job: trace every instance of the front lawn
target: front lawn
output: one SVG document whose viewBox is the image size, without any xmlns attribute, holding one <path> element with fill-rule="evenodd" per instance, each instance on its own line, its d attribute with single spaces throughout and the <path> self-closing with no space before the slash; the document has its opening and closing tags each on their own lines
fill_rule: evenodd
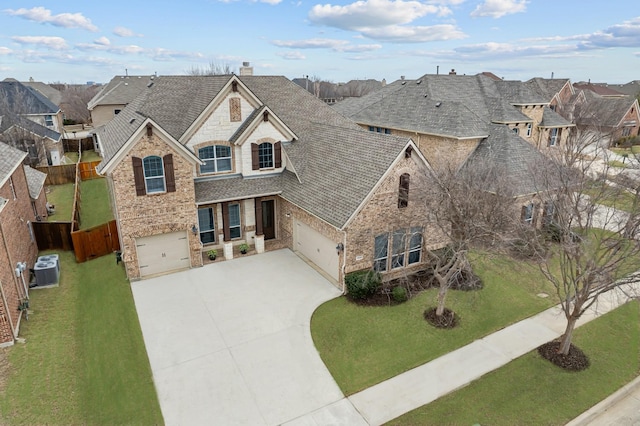
<svg viewBox="0 0 640 426">
<path fill-rule="evenodd" d="M 311 328 L 313 340 L 324 362 L 345 394 L 350 395 L 427 362 L 520 320 L 542 311 L 556 303 L 554 297 L 542 298 L 536 295 L 543 292 L 553 295 L 553 288 L 543 277 L 537 266 L 499 255 L 475 254 L 472 259 L 474 270 L 484 281 L 484 290 L 468 292 L 449 291 L 447 306 L 459 314 L 461 319 L 459 327 L 449 330 L 436 329 L 423 320 L 423 310 L 436 305 L 436 289 L 431 289 L 403 304 L 390 307 L 364 307 L 353 304 L 345 296 L 332 300 L 319 307 L 312 317 Z"/>
<path fill-rule="evenodd" d="M 114 219 L 110 203 L 107 182 L 104 178 L 81 181 L 81 229 L 87 229 L 110 221 Z"/>
<path fill-rule="evenodd" d="M 563 425 L 617 390 L 640 374 L 640 311 L 638 302 L 631 302 L 575 330 L 574 342 L 590 357 L 591 365 L 588 369 L 580 372 L 570 372 L 560 369 L 538 355 L 537 351 L 531 352 L 488 374 L 466 387 L 393 420 L 390 425 L 470 425 L 474 424 L 495 425 Z"/>
<path fill-rule="evenodd" d="M 61 280 L 58 288 L 30 290 L 31 311 L 28 321 L 22 321 L 20 334 L 27 342 L 3 350 L 10 365 L 6 368 L 9 372 L 4 389 L 0 391 L 0 424 L 23 425 L 46 424 L 112 424 L 157 425 L 163 421 L 131 292 L 122 265 L 116 265 L 115 256 L 106 256 L 80 264 L 76 264 L 72 252 L 61 252 Z"/>
</svg>

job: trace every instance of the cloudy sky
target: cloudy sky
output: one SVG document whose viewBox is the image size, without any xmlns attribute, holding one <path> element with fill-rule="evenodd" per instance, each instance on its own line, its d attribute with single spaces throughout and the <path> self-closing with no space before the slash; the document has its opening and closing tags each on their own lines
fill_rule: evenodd
<svg viewBox="0 0 640 426">
<path fill-rule="evenodd" d="M 88 81 L 106 82 L 117 74 L 184 74 L 196 67 L 204 68 L 212 63 L 237 69 L 244 60 L 250 62 L 256 74 L 283 75 L 292 78 L 307 76 L 338 82 L 366 78 L 397 80 L 402 74 L 408 78 L 455 69 L 460 75 L 490 71 L 503 78 L 524 80 L 534 77 L 564 77 L 576 80 L 621 83 L 640 78 L 640 11 L 635 0 L 417 0 L 168 0 L 142 1 L 29 1 L 3 0 L 0 4 L 0 79 L 8 77 L 49 82 L 84 83 Z"/>
</svg>

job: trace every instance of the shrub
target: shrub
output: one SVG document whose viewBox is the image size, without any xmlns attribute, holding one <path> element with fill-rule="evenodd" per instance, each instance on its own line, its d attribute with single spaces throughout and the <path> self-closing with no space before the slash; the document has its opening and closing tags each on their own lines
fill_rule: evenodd
<svg viewBox="0 0 640 426">
<path fill-rule="evenodd" d="M 372 270 L 364 270 L 360 271 L 356 271 L 345 275 L 345 282 L 348 292 L 349 297 L 353 299 L 365 299 L 374 294 L 381 285 L 381 277 L 379 273 Z"/>
<path fill-rule="evenodd" d="M 397 286 L 393 288 L 392 292 L 392 296 L 395 301 L 399 303 L 400 303 L 404 302 L 408 300 L 408 295 L 407 291 L 404 287 L 400 286 Z"/>
</svg>

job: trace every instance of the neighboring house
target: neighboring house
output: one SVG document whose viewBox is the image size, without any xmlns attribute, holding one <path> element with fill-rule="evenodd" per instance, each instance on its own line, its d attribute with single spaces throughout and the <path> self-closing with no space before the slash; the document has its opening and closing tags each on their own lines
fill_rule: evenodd
<svg viewBox="0 0 640 426">
<path fill-rule="evenodd" d="M 422 189 L 433 183 L 431 168 L 410 137 L 369 134 L 285 77 L 220 75 L 212 76 L 159 76 L 108 124 L 95 132 L 103 160 L 97 170 L 108 179 L 127 275 L 132 280 L 202 265 L 205 251 L 216 249 L 226 260 L 238 256 L 238 246 L 246 242 L 256 253 L 288 247 L 311 261 L 329 278 L 341 284 L 346 273 L 376 267 L 387 280 L 425 266 L 424 247 L 442 247 L 445 243 L 429 221 L 428 206 L 417 198 Z"/>
<path fill-rule="evenodd" d="M 31 166 L 46 165 L 59 165 L 64 150 L 62 142 L 62 135 L 59 133 L 21 116 L 10 115 L 8 116 L 0 116 L 0 141 L 29 154 L 25 159 L 25 163 Z"/>
<path fill-rule="evenodd" d="M 29 268 L 33 268 L 39 251 L 33 234 L 32 222 L 46 216 L 46 210 L 41 210 L 42 202 L 46 203 L 43 188 L 43 174 L 22 165 L 27 154 L 0 142 L 0 347 L 12 344 L 17 336 L 21 320 L 20 305 L 28 299 Z M 25 269 L 18 268 L 24 261 Z M 21 269 L 16 273 L 16 268 Z"/>
<path fill-rule="evenodd" d="M 616 91 L 624 94 L 633 98 L 637 98 L 640 97 L 640 80 L 633 80 L 629 82 L 624 84 L 614 84 L 600 83 L 598 84 L 603 86 L 608 87 Z"/>
<path fill-rule="evenodd" d="M 60 106 L 62 105 L 63 97 L 61 91 L 53 87 L 48 84 L 42 82 L 30 81 L 26 82 L 21 82 L 21 84 L 35 90 L 45 97 L 55 105 Z"/>
<path fill-rule="evenodd" d="M 545 156 L 538 152 L 550 150 L 565 143 L 573 125 L 549 108 L 549 100 L 533 92 L 524 83 L 517 81 L 507 81 L 482 74 L 471 76 L 459 76 L 453 72 L 448 75 L 427 75 L 415 80 L 402 79 L 364 97 L 347 99 L 332 107 L 371 132 L 412 138 L 428 161 L 435 169 L 447 167 L 457 170 L 491 153 L 494 160 L 489 162 L 500 168 L 507 167 L 506 176 L 512 180 L 512 187 L 518 203 L 535 198 L 536 190 L 531 185 L 534 162 L 545 161 Z"/>
<path fill-rule="evenodd" d="M 91 114 L 91 118 L 94 128 L 104 125 L 110 121 L 134 99 L 152 83 L 155 76 L 126 76 L 116 76 L 106 85 L 89 101 L 87 106 Z"/>
<path fill-rule="evenodd" d="M 597 84 L 593 84 L 589 82 L 585 83 L 581 82 L 582 83 L 574 83 L 574 87 L 575 91 L 589 91 L 594 93 L 604 98 L 618 98 L 627 96 L 627 95 L 612 88 L 611 87 Z"/>
<path fill-rule="evenodd" d="M 549 108 L 562 114 L 560 111 L 564 109 L 570 102 L 575 93 L 574 87 L 571 83 L 569 79 L 555 79 L 533 78 L 523 83 L 534 93 L 541 97 L 541 99 L 547 100 Z"/>
<path fill-rule="evenodd" d="M 38 124 L 56 132 L 61 133 L 63 128 L 63 115 L 60 108 L 41 93 L 33 88 L 26 86 L 14 79 L 8 78 L 0 82 L 0 115 L 5 115 L 9 113 L 26 118 Z"/>
</svg>

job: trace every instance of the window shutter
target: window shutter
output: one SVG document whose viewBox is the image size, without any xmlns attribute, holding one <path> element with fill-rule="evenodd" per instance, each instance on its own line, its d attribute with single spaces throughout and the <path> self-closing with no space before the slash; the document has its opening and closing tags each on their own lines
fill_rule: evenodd
<svg viewBox="0 0 640 426">
<path fill-rule="evenodd" d="M 231 239 L 230 235 L 229 220 L 229 204 L 230 203 L 226 202 L 222 204 L 223 228 L 224 236 L 224 241 L 230 241 Z"/>
<path fill-rule="evenodd" d="M 141 196 L 146 194 L 146 191 L 144 179 L 144 175 L 142 159 L 137 157 L 132 157 L 132 162 L 134 175 L 135 187 L 137 196 Z"/>
<path fill-rule="evenodd" d="M 255 213 L 256 231 L 256 235 L 263 235 L 263 228 L 262 205 L 262 199 L 263 198 L 259 197 L 254 199 L 255 205 Z"/>
<path fill-rule="evenodd" d="M 252 170 L 259 170 L 259 147 L 257 144 L 253 143 L 251 145 L 252 165 Z"/>
<path fill-rule="evenodd" d="M 281 144 L 281 142 L 276 142 L 274 145 L 274 164 L 275 168 L 279 168 L 282 167 Z"/>
<path fill-rule="evenodd" d="M 166 192 L 176 192 L 174 169 L 173 164 L 173 158 L 172 154 L 168 154 L 163 157 L 163 161 L 166 185 Z"/>
</svg>

